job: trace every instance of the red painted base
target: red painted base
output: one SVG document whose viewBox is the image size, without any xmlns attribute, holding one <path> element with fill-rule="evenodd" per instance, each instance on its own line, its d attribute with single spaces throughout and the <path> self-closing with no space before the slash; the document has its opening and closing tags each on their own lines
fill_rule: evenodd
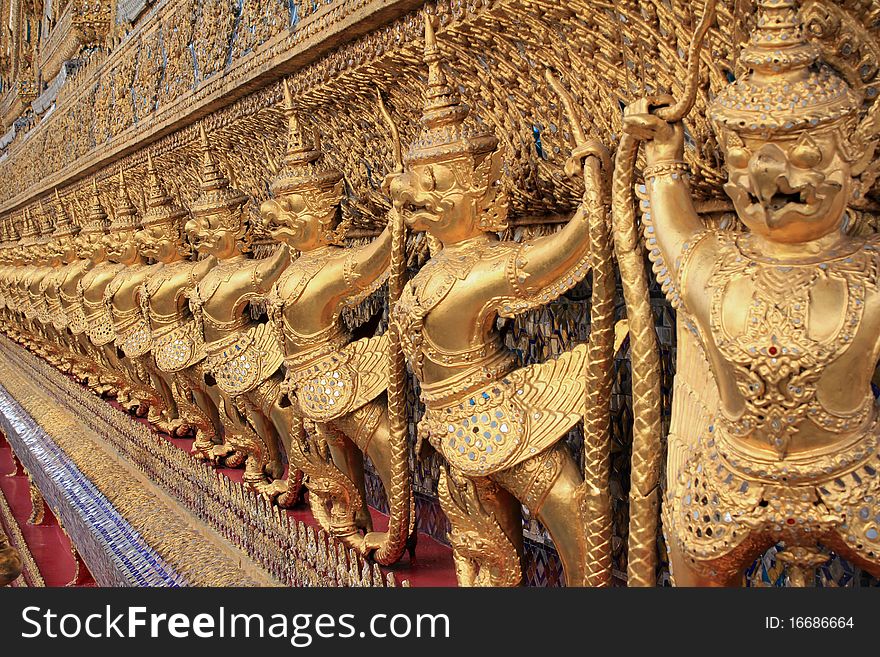
<svg viewBox="0 0 880 657">
<path fill-rule="evenodd" d="M 439 542 L 432 537 L 419 532 L 414 562 L 410 560 L 409 555 L 404 555 L 398 563 L 388 567 L 383 567 L 383 572 L 393 572 L 398 583 L 408 579 L 411 586 L 457 586 L 451 548 Z M 311 527 L 318 528 L 318 524 L 308 507 L 308 503 L 300 503 L 296 508 L 286 511 L 289 515 Z M 372 508 L 370 510 L 375 531 L 387 530 L 389 517 Z M 189 454 L 194 441 L 190 438 L 173 438 L 165 434 L 160 434 L 167 440 Z M 233 481 L 241 484 L 244 472 L 242 468 L 218 468 L 219 472 Z"/>
<path fill-rule="evenodd" d="M 393 572 L 398 583 L 408 579 L 411 586 L 457 586 L 451 547 L 438 542 L 435 538 L 419 532 L 414 562 L 410 560 L 408 555 L 404 555 L 399 563 L 383 568 L 383 572 Z M 297 507 L 286 512 L 308 526 L 318 528 L 319 524 L 314 518 L 307 504 L 302 503 Z M 177 438 L 161 432 L 157 433 L 178 448 L 190 454 L 194 440 L 190 438 Z M 389 516 L 371 508 L 371 513 L 375 530 L 380 531 L 387 529 Z M 217 468 L 221 473 L 232 481 L 242 484 L 244 472 L 243 468 Z M 124 412 L 122 406 L 113 401 L 108 401 L 114 406 Z M 155 430 L 145 418 L 137 419 Z"/>
<path fill-rule="evenodd" d="M 24 577 L 28 586 L 39 585 L 35 575 L 41 576 L 47 586 L 96 586 L 94 580 L 83 561 L 79 561 L 79 572 L 77 576 L 77 560 L 72 553 L 70 540 L 62 530 L 50 508 L 46 505 L 43 521 L 38 525 L 29 524 L 28 520 L 33 512 L 28 478 L 18 463 L 6 438 L 0 433 L 0 493 L 6 499 L 26 544 L 34 559 L 39 573 L 28 572 L 26 565 Z M 6 534 L 12 534 L 6 526 Z"/>
</svg>

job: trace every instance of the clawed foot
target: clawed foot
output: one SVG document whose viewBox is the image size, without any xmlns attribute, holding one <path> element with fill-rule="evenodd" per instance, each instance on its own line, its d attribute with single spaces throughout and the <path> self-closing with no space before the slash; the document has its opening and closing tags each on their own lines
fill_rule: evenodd
<svg viewBox="0 0 880 657">
<path fill-rule="evenodd" d="M 173 435 L 177 427 L 174 421 L 170 421 L 163 419 L 149 419 L 152 425 L 159 430 L 159 431 L 169 435 Z"/>
<path fill-rule="evenodd" d="M 380 548 L 384 544 L 387 539 L 387 532 L 368 532 L 363 539 L 365 554 L 372 552 Z"/>
<path fill-rule="evenodd" d="M 265 482 L 257 483 L 252 485 L 253 489 L 260 494 L 265 496 L 271 501 L 286 492 L 288 488 L 288 484 L 286 480 L 282 479 L 276 479 L 270 482 Z"/>
<path fill-rule="evenodd" d="M 159 419 L 154 420 L 150 420 L 157 428 L 171 436 L 180 437 L 187 434 L 190 428 L 190 425 L 180 418 L 166 419 L 163 414 Z"/>
<path fill-rule="evenodd" d="M 177 420 L 178 424 L 174 431 L 175 437 L 183 437 L 191 433 L 193 427 L 188 423 L 182 420 Z"/>
<path fill-rule="evenodd" d="M 234 451 L 230 454 L 225 456 L 224 465 L 229 468 L 236 468 L 240 467 L 245 463 L 247 456 L 243 451 Z M 221 445 L 216 447 L 222 447 Z"/>
</svg>

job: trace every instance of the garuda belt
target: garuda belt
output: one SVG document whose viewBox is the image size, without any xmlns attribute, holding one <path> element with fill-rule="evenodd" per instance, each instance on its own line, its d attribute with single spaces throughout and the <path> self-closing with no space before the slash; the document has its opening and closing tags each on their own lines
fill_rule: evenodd
<svg viewBox="0 0 880 657">
<path fill-rule="evenodd" d="M 455 468 L 469 476 L 485 476 L 513 466 L 553 445 L 583 416 L 585 401 L 584 373 L 587 360 L 587 347 L 581 345 L 552 361 L 519 369 L 465 395 L 456 401 L 437 404 L 425 399 L 427 408 L 419 429 Z"/>
<path fill-rule="evenodd" d="M 73 335 L 77 335 L 81 334 L 87 330 L 85 315 L 82 307 L 77 304 L 72 307 L 66 313 L 68 320 L 68 327 Z"/>
<path fill-rule="evenodd" d="M 382 393 L 387 387 L 388 340 L 386 334 L 378 337 L 361 339 L 303 365 L 294 366 L 291 359 L 287 359 L 287 379 L 291 397 L 295 397 L 303 416 L 317 422 L 328 422 L 359 409 Z"/>
<path fill-rule="evenodd" d="M 123 351 L 128 358 L 135 358 L 141 356 L 150 351 L 152 343 L 152 337 L 149 324 L 145 319 L 140 318 L 133 327 L 124 333 L 117 331 L 117 344 Z"/>
<path fill-rule="evenodd" d="M 69 320 L 61 305 L 60 299 L 56 298 L 52 304 L 50 311 L 51 324 L 59 331 L 64 331 L 69 325 Z"/>
<path fill-rule="evenodd" d="M 740 461 L 736 468 L 718 450 L 718 422 L 707 428 L 671 480 L 663 509 L 665 533 L 694 564 L 707 571 L 737 571 L 742 558 L 783 540 L 788 547 L 820 542 L 833 549 L 841 545 L 868 559 L 875 559 L 880 550 L 880 438 L 876 418 L 850 452 L 856 457 L 841 468 L 833 457 L 817 458 L 814 477 L 791 480 L 785 475 L 774 475 L 770 478 L 754 476 L 755 468 Z"/>
<path fill-rule="evenodd" d="M 86 325 L 86 332 L 91 341 L 97 346 L 102 346 L 113 341 L 116 336 L 112 320 L 108 312 L 102 306 L 101 309 L 93 314 L 84 318 Z"/>
<path fill-rule="evenodd" d="M 205 362 L 206 369 L 212 374 L 221 390 L 233 396 L 248 392 L 274 374 L 283 362 L 283 355 L 273 333 L 266 324 L 259 324 L 238 335 L 233 341 L 224 340 L 205 345 L 208 355 Z"/>
<path fill-rule="evenodd" d="M 155 333 L 153 341 L 153 352 L 157 367 L 163 372 L 176 372 L 189 367 L 205 358 L 206 354 L 204 342 L 202 335 L 194 321 L 190 320 L 180 325 L 173 326 L 168 330 Z"/>
</svg>

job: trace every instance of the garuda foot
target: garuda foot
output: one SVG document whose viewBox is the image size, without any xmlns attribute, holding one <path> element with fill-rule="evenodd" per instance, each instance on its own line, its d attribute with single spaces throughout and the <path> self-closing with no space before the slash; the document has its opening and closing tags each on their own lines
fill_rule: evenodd
<svg viewBox="0 0 880 657">
<path fill-rule="evenodd" d="M 281 479 L 276 479 L 270 482 L 264 482 L 252 484 L 253 489 L 260 494 L 265 496 L 273 501 L 279 496 L 285 493 L 288 488 L 288 484 L 287 480 Z"/>
<path fill-rule="evenodd" d="M 287 481 L 288 485 L 286 491 L 278 497 L 277 504 L 283 508 L 291 508 L 299 502 L 303 492 L 303 473 L 297 470 L 290 475 Z"/>
<path fill-rule="evenodd" d="M 342 535 L 338 534 L 334 534 L 335 538 L 343 543 L 346 547 L 355 551 L 359 554 L 363 556 L 367 555 L 379 546 L 370 547 L 367 542 L 367 538 L 358 532 L 353 532 Z"/>
<path fill-rule="evenodd" d="M 88 388 L 93 392 L 98 395 L 104 394 L 103 390 L 104 386 L 97 381 L 92 378 L 87 377 L 83 377 L 81 379 Z"/>
<path fill-rule="evenodd" d="M 186 434 L 189 430 L 189 425 L 183 420 L 179 418 L 167 419 L 163 414 L 157 419 L 149 418 L 150 420 L 157 428 L 171 436 L 179 437 Z"/>
<path fill-rule="evenodd" d="M 173 427 L 172 423 L 161 416 L 157 416 L 151 413 L 148 413 L 147 420 L 159 431 L 170 435 L 173 431 Z"/>
<path fill-rule="evenodd" d="M 109 383 L 95 382 L 92 388 L 96 393 L 102 396 L 110 397 L 114 397 L 118 399 L 119 394 L 115 387 Z M 121 405 L 125 406 L 125 402 Z"/>
<path fill-rule="evenodd" d="M 379 549 L 384 544 L 388 536 L 387 532 L 377 532 L 373 531 L 368 533 L 363 538 L 364 548 L 365 554 Z"/>
<path fill-rule="evenodd" d="M 224 465 L 230 468 L 236 468 L 240 467 L 245 463 L 247 456 L 245 452 L 241 451 L 233 451 L 232 453 L 225 456 Z"/>
<path fill-rule="evenodd" d="M 174 437 L 183 437 L 188 435 L 193 431 L 193 426 L 185 421 L 180 419 L 176 419 L 177 425 L 174 430 Z"/>
<path fill-rule="evenodd" d="M 206 438 L 203 431 L 196 429 L 196 437 L 191 449 L 191 454 L 197 459 L 206 461 L 215 466 L 222 465 L 224 457 L 232 450 L 227 446 L 214 444 L 210 439 Z"/>
<path fill-rule="evenodd" d="M 195 439 L 191 448 L 190 452 L 196 459 L 208 461 L 212 463 L 216 463 L 216 458 L 214 455 L 213 450 L 215 446 L 212 441 L 206 439 L 203 432 L 197 429 L 195 436 Z"/>
<path fill-rule="evenodd" d="M 369 532 L 363 538 L 363 555 L 371 555 L 377 551 L 385 545 L 388 538 L 388 532 Z M 407 539 L 405 547 L 409 557 L 410 564 L 415 566 L 416 562 L 415 554 L 417 539 L 417 533 L 413 532 Z M 375 560 L 382 565 L 391 565 L 387 562 L 381 558 L 375 558 Z M 375 557 L 379 555 L 373 555 Z"/>
</svg>

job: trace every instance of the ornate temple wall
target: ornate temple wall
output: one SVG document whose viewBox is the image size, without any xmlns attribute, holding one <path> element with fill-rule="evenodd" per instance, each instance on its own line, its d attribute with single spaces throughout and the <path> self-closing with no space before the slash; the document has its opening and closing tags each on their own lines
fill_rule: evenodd
<svg viewBox="0 0 880 657">
<path fill-rule="evenodd" d="M 186 206 L 198 196 L 199 127 L 209 132 L 233 183 L 249 195 L 254 218 L 284 151 L 286 125 L 280 109 L 282 76 L 288 79 L 298 111 L 318 137 L 327 160 L 345 174 L 344 215 L 352 220 L 351 243 L 376 235 L 386 223 L 389 204 L 379 184 L 394 165 L 392 148 L 375 96 L 380 91 L 406 145 L 416 136 L 424 84 L 422 3 L 418 0 L 139 0 L 55 2 L 46 34 L 37 29 L 45 8 L 33 0 L 1 0 L 0 18 L 11 30 L 0 35 L 0 111 L 5 135 L 0 142 L 0 217 L 19 222 L 25 211 L 43 217 L 55 192 L 82 218 L 95 182 L 105 206 L 112 211 L 116 172 L 124 169 L 136 205 L 143 211 L 147 154 L 153 158 L 173 196 Z M 619 142 L 622 109 L 643 94 L 681 91 L 687 47 L 696 21 L 692 2 L 486 0 L 438 3 L 431 8 L 439 17 L 438 40 L 448 73 L 473 111 L 469 120 L 490 127 L 504 151 L 502 183 L 510 194 L 510 237 L 518 240 L 554 231 L 573 212 L 583 192 L 582 183 L 566 178 L 562 167 L 573 145 L 571 126 L 543 73 L 550 66 L 573 93 L 585 131 L 612 149 Z M 740 72 L 736 54 L 754 19 L 750 3 L 731 0 L 719 3 L 717 20 L 702 55 L 706 79 L 687 124 L 688 153 L 699 207 L 711 222 L 730 226 L 736 220 L 721 187 L 724 176 L 716 142 L 704 113 L 711 96 Z M 880 89 L 875 2 L 809 0 L 803 4 L 809 34 L 870 105 Z M 505 339 L 524 363 L 541 362 L 588 338 L 587 281 L 556 301 L 506 324 Z M 626 344 L 616 358 L 613 423 L 614 574 L 624 577 L 631 408 Z M 437 502 L 438 458 L 430 453 L 412 464 L 421 529 L 444 541 L 448 526 Z M 559 584 L 562 571 L 551 540 L 536 520 L 526 517 L 528 581 L 538 585 Z M 664 407 L 668 413 L 675 356 L 675 314 L 657 289 L 652 302 L 662 348 Z M 347 318 L 356 328 L 384 308 L 380 293 Z M 416 236 L 408 245 L 412 273 L 427 256 L 426 241 Z M 385 504 L 376 475 L 367 478 L 372 504 L 381 510 Z M 839 564 L 826 578 L 841 582 L 858 574 Z M 409 410 L 412 439 L 421 409 L 413 392 Z M 857 208 L 852 215 L 857 229 L 873 229 Z M 568 442 L 579 451 L 583 437 L 575 429 Z M 877 207 L 870 195 L 857 203 L 865 209 Z M 275 248 L 266 242 L 257 247 L 262 255 Z M 618 319 L 625 314 L 618 294 Z M 37 95 L 52 90 L 39 104 Z"/>
</svg>

